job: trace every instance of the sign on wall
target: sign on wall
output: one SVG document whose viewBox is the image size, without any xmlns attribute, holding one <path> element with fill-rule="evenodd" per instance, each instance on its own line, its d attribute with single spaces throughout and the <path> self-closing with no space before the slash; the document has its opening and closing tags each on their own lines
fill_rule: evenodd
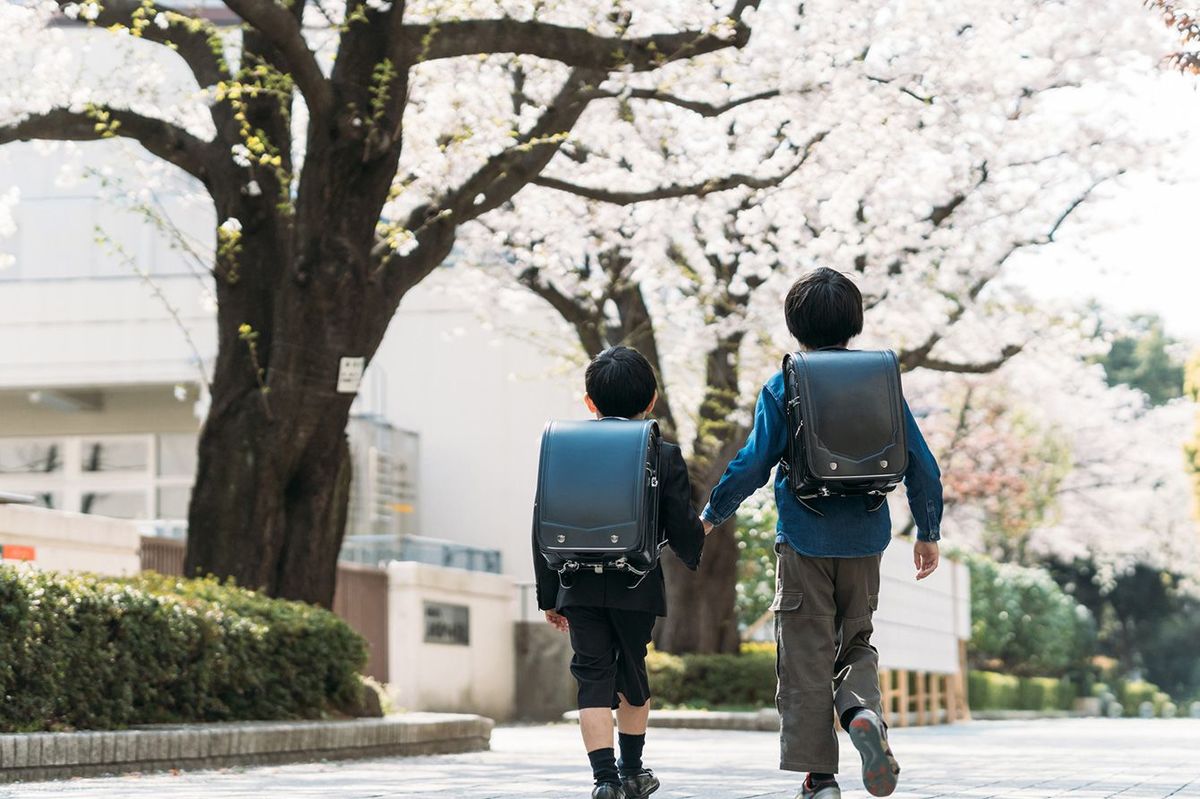
<svg viewBox="0 0 1200 799">
<path fill-rule="evenodd" d="M 36 548 L 31 546 L 11 545 L 3 545 L 0 549 L 0 557 L 4 560 L 32 561 L 36 559 Z"/>
<path fill-rule="evenodd" d="M 469 606 L 431 602 L 425 601 L 424 606 L 425 632 L 424 639 L 427 643 L 468 646 L 470 641 Z"/>
</svg>

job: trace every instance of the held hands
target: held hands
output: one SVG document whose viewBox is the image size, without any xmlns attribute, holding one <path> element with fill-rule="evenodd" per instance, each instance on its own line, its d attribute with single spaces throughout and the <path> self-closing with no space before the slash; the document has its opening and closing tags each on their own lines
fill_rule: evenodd
<svg viewBox="0 0 1200 799">
<path fill-rule="evenodd" d="M 569 632 L 569 624 L 567 618 L 554 610 L 546 610 L 545 615 L 547 622 L 560 632 L 565 633 Z"/>
<path fill-rule="evenodd" d="M 937 542 L 927 541 L 917 541 L 914 546 L 914 564 L 917 570 L 916 579 L 921 580 L 933 573 L 938 567 L 940 559 L 939 547 Z"/>
<path fill-rule="evenodd" d="M 701 517 L 700 521 L 701 521 L 703 528 L 704 533 L 706 536 L 710 534 L 714 528 L 714 525 L 709 521 Z"/>
</svg>

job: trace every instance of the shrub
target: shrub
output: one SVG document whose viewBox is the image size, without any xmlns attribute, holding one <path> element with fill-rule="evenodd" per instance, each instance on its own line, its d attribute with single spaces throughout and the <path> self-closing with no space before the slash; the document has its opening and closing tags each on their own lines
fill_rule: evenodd
<svg viewBox="0 0 1200 799">
<path fill-rule="evenodd" d="M 353 698 L 360 689 L 357 673 L 366 661 L 364 641 L 331 612 L 301 603 L 276 600 L 211 579 L 189 580 L 150 574 L 128 579 L 108 579 L 85 574 L 67 575 L 0 567 L 0 689 L 5 700 L 0 708 L 0 730 L 107 729 L 142 723 L 314 717 Z"/>
<path fill-rule="evenodd" d="M 1045 570 L 998 563 L 976 556 L 968 559 L 971 575 L 972 634 L 970 648 L 972 665 L 985 669 L 999 669 L 1018 676 L 1059 675 L 1084 668 L 1095 647 L 1095 626 L 1089 611 L 1065 593 Z"/>
<path fill-rule="evenodd" d="M 968 674 L 968 694 L 970 706 L 976 710 L 1071 710 L 1078 693 L 1076 686 L 1067 678 L 1020 677 L 992 672 L 973 670 Z"/>
<path fill-rule="evenodd" d="M 746 645 L 739 654 L 701 654 L 673 655 L 654 651 L 648 655 L 647 665 L 652 693 L 658 702 L 670 705 L 724 706 L 729 705 L 764 707 L 774 705 L 776 683 L 774 645 Z"/>
<path fill-rule="evenodd" d="M 1164 693 L 1154 684 L 1141 680 L 1125 682 L 1119 686 L 1117 700 L 1122 705 L 1125 715 L 1131 717 L 1138 717 L 1143 702 L 1150 702 L 1154 707 L 1155 716 L 1161 715 L 1162 707 L 1170 702 L 1170 697 Z"/>
</svg>

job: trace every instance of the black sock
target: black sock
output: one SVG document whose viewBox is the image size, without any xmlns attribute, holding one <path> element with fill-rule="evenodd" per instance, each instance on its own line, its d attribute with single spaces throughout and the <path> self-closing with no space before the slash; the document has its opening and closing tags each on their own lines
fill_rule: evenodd
<svg viewBox="0 0 1200 799">
<path fill-rule="evenodd" d="M 619 772 L 623 775 L 631 775 L 639 773 L 643 769 L 642 756 L 645 740 L 645 734 L 637 735 L 622 733 L 618 732 L 620 752 Z"/>
<path fill-rule="evenodd" d="M 619 784 L 620 780 L 616 764 L 614 749 L 611 747 L 588 751 L 588 756 L 592 767 L 595 783 L 598 785 L 604 783 Z"/>
<path fill-rule="evenodd" d="M 858 713 L 868 708 L 858 706 L 849 709 L 842 714 L 841 713 L 840 719 L 843 729 L 848 730 L 850 724 Z"/>
<path fill-rule="evenodd" d="M 825 782 L 835 781 L 835 775 L 830 773 L 823 773 L 813 772 L 809 774 L 809 785 Z"/>
</svg>

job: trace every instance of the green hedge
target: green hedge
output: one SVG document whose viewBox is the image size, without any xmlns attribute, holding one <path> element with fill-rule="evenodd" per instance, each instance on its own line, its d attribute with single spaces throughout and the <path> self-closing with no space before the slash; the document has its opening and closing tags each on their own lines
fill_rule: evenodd
<svg viewBox="0 0 1200 799">
<path fill-rule="evenodd" d="M 647 663 L 651 692 L 658 704 L 713 707 L 720 706 L 742 706 L 765 707 L 774 706 L 776 681 L 774 645 L 744 645 L 740 654 L 708 655 L 692 654 L 679 656 L 655 651 L 649 653 Z"/>
<path fill-rule="evenodd" d="M 968 693 L 970 708 L 977 710 L 1071 710 L 1078 695 L 1078 688 L 1067 678 L 1021 677 L 985 671 L 971 670 L 968 677 Z"/>
<path fill-rule="evenodd" d="M 361 690 L 358 675 L 367 655 L 363 640 L 331 612 L 301 603 L 276 600 L 212 580 L 186 580 L 148 573 L 132 579 L 109 579 L 88 575 L 64 575 L 3 567 L 0 575 L 0 730 L 107 729 L 142 723 L 314 717 L 352 702 Z"/>
</svg>

